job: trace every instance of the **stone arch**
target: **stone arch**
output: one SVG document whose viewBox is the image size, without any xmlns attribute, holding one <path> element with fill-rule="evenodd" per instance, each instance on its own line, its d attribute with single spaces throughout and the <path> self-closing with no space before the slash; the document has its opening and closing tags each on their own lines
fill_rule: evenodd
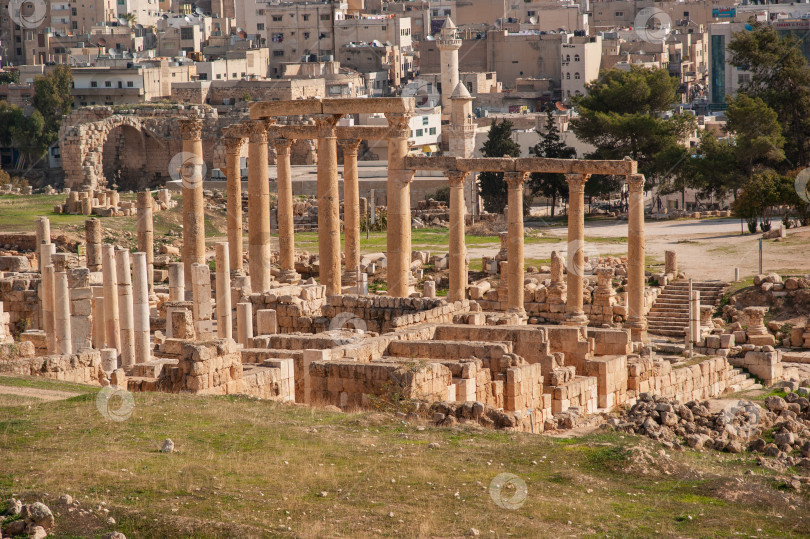
<svg viewBox="0 0 810 539">
<path fill-rule="evenodd" d="M 148 149 L 164 151 L 166 144 L 158 135 L 144 125 L 140 118 L 122 115 L 112 115 L 106 118 L 68 126 L 63 130 L 60 142 L 66 186 L 75 189 L 85 188 L 96 189 L 105 179 L 111 183 L 114 178 L 110 175 L 119 169 L 123 171 L 121 189 L 139 189 L 150 185 L 155 171 L 149 169 L 156 163 L 147 159 Z M 105 153 L 107 161 L 105 165 Z"/>
</svg>

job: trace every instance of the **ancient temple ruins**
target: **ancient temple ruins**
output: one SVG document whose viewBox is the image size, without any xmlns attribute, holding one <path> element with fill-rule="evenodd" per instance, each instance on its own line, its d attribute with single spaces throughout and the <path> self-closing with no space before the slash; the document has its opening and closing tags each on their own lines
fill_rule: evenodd
<svg viewBox="0 0 810 539">
<path fill-rule="evenodd" d="M 168 192 L 139 192 L 136 203 L 125 209 L 137 222 L 137 253 L 103 242 L 103 218 L 86 220 L 84 248 L 75 253 L 56 253 L 47 218 L 40 219 L 35 245 L 37 269 L 18 267 L 0 280 L 0 290 L 9 281 L 0 340 L 6 340 L 9 323 L 25 317 L 32 326 L 20 334 L 23 345 L 3 351 L 0 372 L 35 374 L 88 383 L 111 384 L 126 390 L 252 395 L 276 400 L 357 408 L 386 397 L 393 384 L 401 397 L 434 404 L 465 403 L 460 412 L 487 426 L 536 432 L 572 424 L 572 419 L 632 402 L 645 391 L 687 400 L 717 396 L 733 386 L 732 367 L 723 355 L 675 371 L 667 361 L 651 357 L 646 334 L 651 292 L 645 270 L 643 177 L 631 159 L 614 161 L 471 157 L 469 96 L 461 84 L 449 99 L 453 104 L 450 157 L 411 156 L 408 140 L 414 101 L 409 98 L 335 99 L 259 102 L 251 106 L 249 119 L 222 128 L 219 147 L 225 154 L 227 185 L 227 237 L 206 244 L 202 117 L 190 113 L 177 120 L 185 159 L 177 172 L 182 190 L 182 249 L 178 260 L 156 270 L 153 214 L 173 204 Z M 449 289 L 446 298 L 436 298 L 434 281 L 417 291 L 418 271 L 423 255 L 411 250 L 411 184 L 417 171 L 439 171 L 449 185 Z M 569 190 L 567 260 L 554 252 L 548 273 L 525 274 L 523 197 L 525 180 L 533 172 L 565 174 Z M 508 189 L 508 225 L 497 269 L 501 276 L 497 291 L 489 281 L 470 282 L 465 237 L 469 191 L 464 186 L 483 171 L 503 173 Z M 615 262 L 586 259 L 584 186 L 592 175 L 623 177 L 629 191 L 628 256 L 621 261 L 627 287 L 620 296 L 614 288 Z M 360 193 L 357 161 L 360 142 L 381 139 L 388 143 L 386 247 L 378 263 L 385 266 L 386 295 L 368 294 L 361 284 L 369 268 L 360 251 Z M 303 139 L 317 147 L 317 280 L 299 274 L 293 218 L 291 147 Z M 737 339 L 749 339 L 752 348 L 743 359 L 773 381 L 781 376 L 778 353 L 771 351 L 753 326 Z M 71 196 L 67 208 L 119 212 L 117 193 L 88 189 Z M 277 245 L 273 242 L 268 161 L 272 148 L 277 175 Z M 339 125 L 340 118 L 370 112 L 384 114 L 385 126 Z M 696 314 L 690 322 L 696 345 L 710 345 L 710 320 Z M 240 160 L 246 143 L 248 160 L 247 217 L 243 216 Z M 281 123 L 285 117 L 305 118 L 305 123 Z M 338 147 L 344 156 L 340 182 Z"/>
</svg>

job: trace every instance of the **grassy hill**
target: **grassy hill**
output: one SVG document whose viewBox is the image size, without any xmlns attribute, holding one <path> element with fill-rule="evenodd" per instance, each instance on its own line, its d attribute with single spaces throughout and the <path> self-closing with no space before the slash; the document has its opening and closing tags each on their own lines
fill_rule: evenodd
<svg viewBox="0 0 810 539">
<path fill-rule="evenodd" d="M 58 537 L 98 536 L 115 528 L 130 537 L 371 537 L 458 537 L 479 529 L 481 537 L 648 536 L 708 537 L 749 536 L 790 537 L 810 534 L 810 495 L 786 491 L 774 473 L 754 465 L 752 457 L 693 451 L 667 453 L 649 440 L 607 431 L 569 438 L 503 433 L 465 427 L 446 429 L 407 423 L 388 413 L 343 414 L 241 398 L 218 398 L 160 394 L 135 394 L 131 417 L 121 422 L 106 420 L 96 405 L 97 390 L 73 384 L 26 379 L 0 378 L 0 393 L 24 387 L 78 392 L 67 400 L 40 402 L 6 396 L 0 403 L 0 500 L 15 496 L 45 502 L 55 511 Z M 501 473 L 516 474 L 526 485 L 525 503 L 517 509 L 501 508 L 490 495 L 490 482 Z M 61 494 L 70 494 L 81 503 L 71 511 L 57 501 Z M 168 455 L 159 451 L 165 437 L 175 441 L 176 451 Z M 506 489 L 500 498 L 516 502 L 516 491 Z"/>
</svg>

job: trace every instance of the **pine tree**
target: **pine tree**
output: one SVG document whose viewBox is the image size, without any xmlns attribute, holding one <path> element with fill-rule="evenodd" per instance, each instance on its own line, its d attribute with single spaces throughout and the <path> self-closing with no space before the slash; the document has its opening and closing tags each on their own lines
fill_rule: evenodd
<svg viewBox="0 0 810 539">
<path fill-rule="evenodd" d="M 498 123 L 493 119 L 489 132 L 488 137 L 481 149 L 484 157 L 520 157 L 520 147 L 511 137 L 513 123 L 507 120 Z M 492 213 L 501 213 L 507 204 L 508 198 L 508 190 L 503 173 L 493 172 L 483 172 L 478 175 L 479 192 L 483 200 L 485 209 Z"/>
<path fill-rule="evenodd" d="M 566 145 L 561 139 L 557 124 L 553 117 L 551 109 L 548 109 L 544 133 L 538 130 L 540 141 L 529 152 L 537 157 L 567 159 L 576 158 L 576 150 Z M 529 182 L 532 196 L 541 195 L 551 199 L 551 217 L 554 217 L 556 205 L 558 198 L 566 199 L 568 192 L 567 183 L 563 174 L 555 173 L 532 173 Z"/>
</svg>

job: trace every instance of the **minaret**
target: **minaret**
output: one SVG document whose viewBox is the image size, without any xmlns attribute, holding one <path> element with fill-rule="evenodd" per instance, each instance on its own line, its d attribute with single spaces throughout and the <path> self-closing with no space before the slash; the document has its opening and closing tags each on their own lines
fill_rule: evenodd
<svg viewBox="0 0 810 539">
<path fill-rule="evenodd" d="M 461 158 L 471 158 L 474 152 L 476 127 L 474 120 L 472 103 L 474 99 L 462 82 L 457 82 L 455 89 L 449 98 L 451 102 L 450 116 L 450 124 L 445 127 L 448 136 L 449 148 L 449 155 Z"/>
<path fill-rule="evenodd" d="M 450 97 L 459 82 L 459 67 L 458 52 L 462 45 L 462 41 L 458 36 L 457 28 L 449 16 L 443 25 L 438 43 L 438 47 L 440 51 L 441 63 L 442 103 L 443 114 L 446 115 L 450 113 Z"/>
<path fill-rule="evenodd" d="M 475 142 L 476 126 L 473 115 L 473 99 L 463 82 L 458 82 L 450 98 L 451 104 L 450 123 L 444 126 L 443 135 L 449 144 L 449 156 L 461 158 L 472 158 L 475 150 Z M 469 174 L 465 182 L 464 192 L 468 194 L 465 198 L 468 212 L 474 215 L 479 212 L 475 209 L 477 197 L 472 196 L 473 189 L 472 185 L 476 180 L 476 174 Z"/>
</svg>

